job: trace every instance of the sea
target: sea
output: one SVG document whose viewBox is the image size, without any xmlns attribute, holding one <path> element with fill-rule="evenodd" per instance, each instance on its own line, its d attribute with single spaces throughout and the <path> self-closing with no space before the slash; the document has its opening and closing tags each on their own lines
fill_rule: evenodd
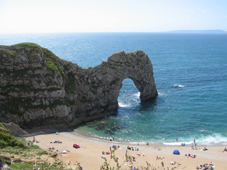
<svg viewBox="0 0 227 170">
<path fill-rule="evenodd" d="M 227 145 L 227 34 L 203 33 L 45 33 L 35 34 L 0 34 L 0 45 L 11 45 L 23 42 L 34 42 L 41 46 L 49 49 L 59 57 L 77 64 L 83 68 L 93 67 L 100 64 L 102 61 L 106 61 L 109 56 L 116 52 L 124 51 L 127 52 L 133 52 L 139 49 L 144 51 L 149 57 L 153 65 L 154 78 L 158 93 L 156 99 L 142 103 L 139 98 L 140 93 L 131 79 L 125 79 L 119 93 L 117 114 L 106 118 L 87 123 L 75 128 L 75 133 L 79 133 L 92 139 L 103 140 L 107 139 L 135 144 L 139 143 L 142 144 L 148 143 L 169 145 L 177 145 L 180 143 L 192 143 L 195 138 L 197 144 L 216 145 Z"/>
</svg>

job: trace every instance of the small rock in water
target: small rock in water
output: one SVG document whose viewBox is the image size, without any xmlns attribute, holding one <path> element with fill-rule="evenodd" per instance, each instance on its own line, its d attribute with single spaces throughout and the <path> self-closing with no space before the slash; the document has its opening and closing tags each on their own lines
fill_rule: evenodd
<svg viewBox="0 0 227 170">
<path fill-rule="evenodd" d="M 114 132 L 110 129 L 109 129 L 104 132 L 107 134 L 114 134 Z"/>
</svg>

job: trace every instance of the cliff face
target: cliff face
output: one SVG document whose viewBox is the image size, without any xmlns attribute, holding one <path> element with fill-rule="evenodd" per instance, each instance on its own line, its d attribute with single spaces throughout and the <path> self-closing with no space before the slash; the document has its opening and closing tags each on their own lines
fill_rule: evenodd
<svg viewBox="0 0 227 170">
<path fill-rule="evenodd" d="M 144 101 L 157 97 L 157 92 L 153 76 L 153 68 L 150 60 L 144 52 L 139 50 L 132 53 L 119 52 L 112 55 L 104 62 L 94 68 L 83 69 L 76 64 L 59 58 L 50 51 L 35 44 L 31 43 L 22 43 L 11 46 L 0 46 L 0 121 L 7 122 L 13 122 L 23 127 L 29 127 L 45 125 L 63 125 L 72 126 L 111 114 L 112 110 L 117 109 L 118 105 L 117 99 L 119 94 L 119 91 L 122 86 L 122 81 L 126 78 L 132 79 L 140 92 L 140 99 Z"/>
</svg>

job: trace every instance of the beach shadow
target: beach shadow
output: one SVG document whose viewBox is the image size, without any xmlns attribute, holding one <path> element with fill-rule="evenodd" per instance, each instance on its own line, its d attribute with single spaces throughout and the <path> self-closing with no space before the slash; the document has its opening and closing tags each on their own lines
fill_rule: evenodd
<svg viewBox="0 0 227 170">
<path fill-rule="evenodd" d="M 65 132 L 73 132 L 74 130 L 74 128 L 72 127 L 60 127 L 48 126 L 46 127 L 36 127 L 29 129 L 23 129 L 26 133 L 27 131 L 27 134 L 20 136 L 22 137 L 26 137 L 39 135 L 48 134 L 52 134 L 58 132 L 58 133 Z"/>
</svg>

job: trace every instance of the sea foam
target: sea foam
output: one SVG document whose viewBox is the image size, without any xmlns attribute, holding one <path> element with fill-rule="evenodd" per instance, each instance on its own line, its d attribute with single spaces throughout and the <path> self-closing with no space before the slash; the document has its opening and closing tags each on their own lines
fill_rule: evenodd
<svg viewBox="0 0 227 170">
<path fill-rule="evenodd" d="M 184 88 L 186 86 L 182 85 L 178 84 L 180 85 L 176 84 L 172 87 L 177 88 Z"/>
<path fill-rule="evenodd" d="M 132 105 L 128 104 L 122 102 L 118 102 L 118 105 L 121 107 L 130 107 Z"/>
</svg>

